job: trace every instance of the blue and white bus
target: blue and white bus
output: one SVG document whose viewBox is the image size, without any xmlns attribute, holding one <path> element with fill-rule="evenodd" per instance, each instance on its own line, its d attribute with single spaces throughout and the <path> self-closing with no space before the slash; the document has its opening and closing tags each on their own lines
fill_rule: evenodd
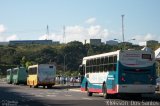
<svg viewBox="0 0 160 106">
<path fill-rule="evenodd" d="M 92 93 L 103 93 L 104 98 L 106 98 L 114 94 L 141 94 L 139 95 L 146 93 L 155 93 L 156 76 L 155 61 L 155 57 L 153 52 L 152 51 L 138 50 L 118 50 L 114 52 L 100 54 L 86 57 L 84 57 L 80 69 L 82 73 L 83 77 L 81 84 L 81 90 L 83 91 L 87 91 L 88 96 L 92 96 Z"/>
</svg>

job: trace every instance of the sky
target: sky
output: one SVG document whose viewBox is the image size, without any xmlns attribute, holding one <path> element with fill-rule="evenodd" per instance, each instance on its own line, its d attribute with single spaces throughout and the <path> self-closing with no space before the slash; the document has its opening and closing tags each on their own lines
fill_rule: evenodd
<svg viewBox="0 0 160 106">
<path fill-rule="evenodd" d="M 102 42 L 105 42 L 109 40 L 118 39 L 119 42 L 122 42 L 122 15 L 124 15 L 123 21 L 124 27 L 124 36 L 125 40 L 135 44 L 144 44 L 145 41 L 150 40 L 155 40 L 160 41 L 160 12 L 159 14 L 160 8 L 160 0 L 0 0 L 0 41 L 4 42 L 12 40 L 42 40 L 47 39 L 55 41 L 59 41 L 62 43 L 66 43 L 72 41 L 80 41 L 84 43 L 85 40 L 89 41 L 89 39 L 102 39 Z M 132 39 L 137 39 L 134 41 L 130 40 Z M 48 25 L 48 31 L 46 30 Z"/>
</svg>

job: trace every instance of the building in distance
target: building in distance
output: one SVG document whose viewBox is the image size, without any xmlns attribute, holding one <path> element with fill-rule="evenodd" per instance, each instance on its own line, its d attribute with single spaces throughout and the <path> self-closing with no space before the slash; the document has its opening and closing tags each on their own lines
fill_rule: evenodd
<svg viewBox="0 0 160 106">
<path fill-rule="evenodd" d="M 90 44 L 93 45 L 100 46 L 101 44 L 101 39 L 90 39 Z"/>
<path fill-rule="evenodd" d="M 10 43 L 8 42 L 0 42 L 0 45 L 8 45 Z"/>
<path fill-rule="evenodd" d="M 110 40 L 105 42 L 107 43 L 105 44 L 110 45 L 118 45 L 118 41 L 112 40 Z"/>
<path fill-rule="evenodd" d="M 12 40 L 14 41 L 9 41 L 9 45 L 17 45 L 30 44 L 41 44 L 46 45 L 55 44 L 59 44 L 59 41 L 54 41 L 54 42 L 51 40 Z"/>
</svg>

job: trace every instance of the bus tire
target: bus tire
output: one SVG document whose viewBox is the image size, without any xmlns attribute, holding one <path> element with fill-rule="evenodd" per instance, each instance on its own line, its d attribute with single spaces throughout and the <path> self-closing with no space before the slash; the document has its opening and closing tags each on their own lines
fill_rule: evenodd
<svg viewBox="0 0 160 106">
<path fill-rule="evenodd" d="M 38 85 L 35 85 L 34 88 L 38 88 Z"/>
<path fill-rule="evenodd" d="M 85 91 L 87 91 L 88 87 L 88 82 L 86 82 L 85 85 Z"/>
<path fill-rule="evenodd" d="M 106 90 L 107 92 L 106 84 L 103 84 L 102 89 L 102 91 L 104 99 L 107 99 L 108 97 L 107 93 Z"/>
<path fill-rule="evenodd" d="M 89 87 L 87 90 L 87 96 L 92 96 L 93 93 L 89 91 Z"/>
<path fill-rule="evenodd" d="M 47 89 L 51 89 L 52 87 L 52 85 L 47 85 Z"/>
</svg>

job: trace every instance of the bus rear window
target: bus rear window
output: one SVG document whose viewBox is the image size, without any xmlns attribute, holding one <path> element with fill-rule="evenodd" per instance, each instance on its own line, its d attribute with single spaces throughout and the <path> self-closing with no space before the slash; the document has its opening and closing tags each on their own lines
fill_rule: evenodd
<svg viewBox="0 0 160 106">
<path fill-rule="evenodd" d="M 18 70 L 16 68 L 14 71 L 13 69 L 13 74 L 17 74 Z"/>
<path fill-rule="evenodd" d="M 142 54 L 142 59 L 151 59 L 151 54 Z"/>
<path fill-rule="evenodd" d="M 29 75 L 33 75 L 37 74 L 37 67 L 33 67 L 35 68 L 29 68 L 28 73 Z"/>
<path fill-rule="evenodd" d="M 12 73 L 9 71 L 7 71 L 7 75 L 10 75 Z"/>
</svg>

